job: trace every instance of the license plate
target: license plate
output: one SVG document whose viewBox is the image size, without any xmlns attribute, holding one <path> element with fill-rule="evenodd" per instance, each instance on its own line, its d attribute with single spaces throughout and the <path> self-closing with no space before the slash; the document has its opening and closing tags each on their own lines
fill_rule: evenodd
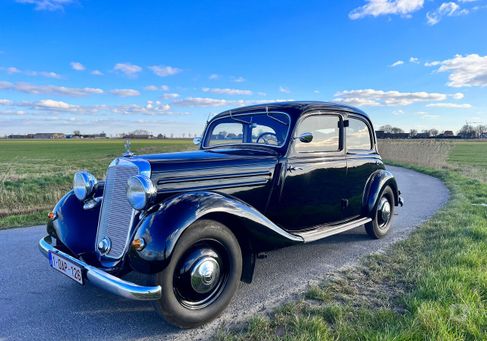
<svg viewBox="0 0 487 341">
<path fill-rule="evenodd" d="M 78 266 L 66 259 L 54 253 L 49 252 L 49 258 L 50 266 L 55 269 L 64 274 L 70 278 L 83 285 L 82 267 Z"/>
</svg>

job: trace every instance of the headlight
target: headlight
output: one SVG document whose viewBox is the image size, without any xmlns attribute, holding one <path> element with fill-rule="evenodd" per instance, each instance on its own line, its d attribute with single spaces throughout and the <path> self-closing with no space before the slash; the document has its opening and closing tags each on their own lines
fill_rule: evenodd
<svg viewBox="0 0 487 341">
<path fill-rule="evenodd" d="M 128 179 L 127 197 L 129 202 L 134 209 L 138 210 L 142 210 L 146 208 L 156 196 L 157 192 L 156 188 L 152 182 L 147 176 L 141 175 L 137 175 L 132 177 Z"/>
<path fill-rule="evenodd" d="M 95 188 L 97 181 L 95 177 L 91 173 L 84 171 L 80 171 L 75 173 L 73 183 L 73 190 L 75 195 L 79 200 L 83 201 L 92 194 Z"/>
</svg>

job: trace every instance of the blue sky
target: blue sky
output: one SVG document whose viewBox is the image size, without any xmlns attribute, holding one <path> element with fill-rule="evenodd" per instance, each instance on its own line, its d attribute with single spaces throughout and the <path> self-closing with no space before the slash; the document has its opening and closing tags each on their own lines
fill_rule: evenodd
<svg viewBox="0 0 487 341">
<path fill-rule="evenodd" d="M 487 0 L 438 1 L 434 0 L 272 1 L 197 1 L 0 0 L 0 134 L 39 132 L 71 132 L 76 129 L 88 133 L 104 132 L 115 134 L 142 128 L 157 134 L 199 134 L 209 114 L 247 104 L 285 100 L 334 100 L 357 106 L 368 112 L 376 126 L 391 124 L 407 130 L 433 128 L 458 130 L 466 121 L 487 123 Z"/>
</svg>

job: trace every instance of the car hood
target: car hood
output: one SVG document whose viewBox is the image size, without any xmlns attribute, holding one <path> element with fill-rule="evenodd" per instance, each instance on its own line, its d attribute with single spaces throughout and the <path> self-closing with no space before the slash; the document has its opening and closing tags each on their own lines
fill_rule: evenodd
<svg viewBox="0 0 487 341">
<path fill-rule="evenodd" d="M 159 192 L 186 190 L 224 185 L 228 186 L 261 180 L 269 181 L 272 177 L 277 160 L 279 155 L 268 150 L 252 149 L 219 149 L 182 152 L 135 156 L 147 160 L 151 166 L 151 179 L 157 187 Z"/>
</svg>

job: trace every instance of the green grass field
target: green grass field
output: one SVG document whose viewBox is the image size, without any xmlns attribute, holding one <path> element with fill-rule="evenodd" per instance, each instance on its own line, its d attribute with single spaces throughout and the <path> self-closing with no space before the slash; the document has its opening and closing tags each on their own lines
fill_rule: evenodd
<svg viewBox="0 0 487 341">
<path fill-rule="evenodd" d="M 450 153 L 448 160 L 449 162 L 461 165 L 468 166 L 472 166 L 482 168 L 487 168 L 487 142 L 458 142 L 453 144 L 453 148 Z"/>
<path fill-rule="evenodd" d="M 124 140 L 0 140 L 0 228 L 38 224 L 45 223 L 47 213 L 61 196 L 70 189 L 74 172 L 81 169 L 87 169 L 99 178 L 103 178 L 107 167 L 112 160 L 124 152 Z M 132 151 L 141 154 L 177 151 L 195 148 L 190 140 L 177 139 L 171 140 L 132 140 Z"/>
</svg>

